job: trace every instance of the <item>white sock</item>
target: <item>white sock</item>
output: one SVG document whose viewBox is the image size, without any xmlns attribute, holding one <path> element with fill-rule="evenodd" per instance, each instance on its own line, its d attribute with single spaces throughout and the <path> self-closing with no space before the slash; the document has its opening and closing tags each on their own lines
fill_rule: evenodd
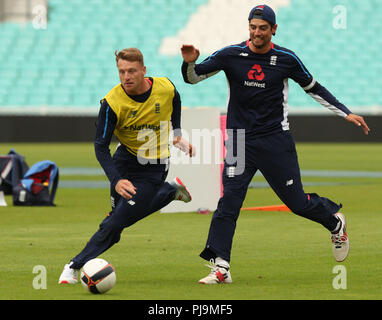
<svg viewBox="0 0 382 320">
<path fill-rule="evenodd" d="M 229 270 L 230 265 L 228 264 L 230 263 L 220 257 L 217 257 L 215 260 L 215 264 L 220 266 L 221 267 L 225 268 L 225 269 Z"/>
</svg>

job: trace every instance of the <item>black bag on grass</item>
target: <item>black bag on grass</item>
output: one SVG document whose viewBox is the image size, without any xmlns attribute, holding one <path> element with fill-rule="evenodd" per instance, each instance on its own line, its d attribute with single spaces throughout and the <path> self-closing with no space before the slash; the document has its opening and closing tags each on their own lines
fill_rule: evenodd
<svg viewBox="0 0 382 320">
<path fill-rule="evenodd" d="M 12 194 L 13 188 L 18 185 L 20 181 L 28 170 L 28 166 L 25 160 L 24 156 L 20 155 L 21 154 L 16 153 L 14 149 L 11 149 L 8 155 L 0 155 L 0 191 L 2 191 L 6 194 Z"/>
<path fill-rule="evenodd" d="M 53 161 L 45 160 L 36 163 L 29 169 L 19 183 L 13 190 L 13 204 L 17 206 L 55 206 L 54 201 L 59 179 L 59 171 L 57 166 Z"/>
</svg>

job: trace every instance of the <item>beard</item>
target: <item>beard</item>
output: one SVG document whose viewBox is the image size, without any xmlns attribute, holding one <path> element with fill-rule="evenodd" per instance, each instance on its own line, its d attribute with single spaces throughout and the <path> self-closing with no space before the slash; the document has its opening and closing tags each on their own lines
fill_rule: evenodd
<svg viewBox="0 0 382 320">
<path fill-rule="evenodd" d="M 255 47 L 258 49 L 264 48 L 266 46 L 267 42 L 262 38 L 254 38 L 253 40 L 252 38 L 252 43 L 254 46 Z M 254 42 L 258 39 L 263 40 L 260 42 L 256 42 L 258 43 Z"/>
</svg>

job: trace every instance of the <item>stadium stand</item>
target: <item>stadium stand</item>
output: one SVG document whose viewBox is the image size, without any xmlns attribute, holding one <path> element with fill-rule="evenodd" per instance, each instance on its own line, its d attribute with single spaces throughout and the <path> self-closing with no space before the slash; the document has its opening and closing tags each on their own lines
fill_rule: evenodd
<svg viewBox="0 0 382 320">
<path fill-rule="evenodd" d="M 211 42 L 218 48 L 222 44 L 229 45 L 245 40 L 247 36 L 246 21 L 248 12 L 257 2 L 253 1 L 179 0 L 49 0 L 48 5 L 48 23 L 46 29 L 35 29 L 32 23 L 24 25 L 10 22 L 0 23 L 0 112 L 4 114 L 25 113 L 54 113 L 94 114 L 98 111 L 99 101 L 108 90 L 118 82 L 113 55 L 115 50 L 136 46 L 142 50 L 148 67 L 148 76 L 167 76 L 174 82 L 181 94 L 183 105 L 191 107 L 202 106 L 225 107 L 227 99 L 226 81 L 223 73 L 205 81 L 202 86 L 196 85 L 192 90 L 184 83 L 180 72 L 181 58 L 179 51 L 179 41 L 201 44 L 202 59 L 211 53 Z M 382 80 L 381 76 L 382 62 L 378 57 L 382 47 L 382 38 L 377 36 L 376 31 L 382 27 L 382 21 L 379 16 L 382 9 L 382 2 L 377 0 L 366 0 L 362 1 L 342 0 L 340 11 L 336 11 L 332 0 L 268 0 L 263 2 L 277 8 L 278 30 L 273 42 L 294 50 L 317 80 L 332 91 L 340 100 L 357 112 L 381 113 L 382 99 Z M 290 81 L 290 98 L 291 112 L 314 112 L 323 108 Z M 344 9 L 346 18 L 338 25 L 332 24 Z M 224 41 L 215 42 L 217 37 L 223 37 Z M 168 43 L 168 48 L 164 48 L 165 38 Z"/>
</svg>

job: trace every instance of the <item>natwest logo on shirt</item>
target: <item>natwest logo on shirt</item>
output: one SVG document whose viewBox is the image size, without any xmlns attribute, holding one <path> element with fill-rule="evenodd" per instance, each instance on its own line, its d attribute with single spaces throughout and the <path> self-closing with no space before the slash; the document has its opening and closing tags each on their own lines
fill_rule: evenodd
<svg viewBox="0 0 382 320">
<path fill-rule="evenodd" d="M 260 81 L 264 79 L 265 78 L 265 74 L 264 74 L 260 65 L 258 64 L 254 64 L 252 68 L 248 73 L 247 75 L 250 80 L 256 80 Z"/>
</svg>

